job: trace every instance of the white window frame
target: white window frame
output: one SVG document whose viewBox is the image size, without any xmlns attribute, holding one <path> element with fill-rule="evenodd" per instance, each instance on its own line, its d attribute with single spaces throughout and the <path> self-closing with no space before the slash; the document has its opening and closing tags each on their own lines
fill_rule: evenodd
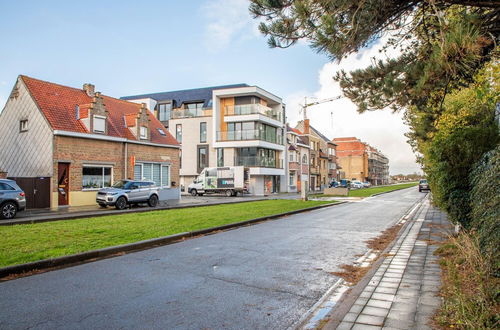
<svg viewBox="0 0 500 330">
<path fill-rule="evenodd" d="M 104 169 L 105 168 L 109 168 L 111 169 L 111 173 L 110 175 L 111 179 L 110 186 L 112 186 L 114 182 L 113 183 L 114 173 L 114 169 L 113 165 L 101 164 L 83 164 L 82 167 L 82 191 L 94 191 L 107 187 L 104 187 L 104 170 L 102 174 L 102 179 L 103 187 L 101 188 L 83 188 L 83 169 L 86 168 L 100 168 Z"/>
<path fill-rule="evenodd" d="M 93 132 L 98 133 L 105 133 L 106 129 L 106 117 L 97 115 L 93 115 Z M 96 129 L 96 124 L 98 121 L 96 120 L 102 120 L 103 124 L 103 130 Z"/>
<path fill-rule="evenodd" d="M 148 138 L 148 128 L 144 126 L 140 126 L 140 139 L 145 140 L 149 139 Z"/>
<path fill-rule="evenodd" d="M 140 166 L 141 168 L 141 175 L 140 181 L 144 180 L 153 181 L 153 178 L 145 178 L 144 175 L 144 164 L 150 164 L 154 165 L 155 164 L 159 164 L 160 166 L 160 183 L 159 187 L 164 188 L 170 188 L 171 186 L 171 163 L 151 162 L 143 161 L 139 161 L 134 164 L 134 168 L 136 166 Z M 161 184 L 163 180 L 163 173 L 162 168 L 167 166 L 168 170 L 168 180 L 167 185 L 163 185 Z"/>
</svg>

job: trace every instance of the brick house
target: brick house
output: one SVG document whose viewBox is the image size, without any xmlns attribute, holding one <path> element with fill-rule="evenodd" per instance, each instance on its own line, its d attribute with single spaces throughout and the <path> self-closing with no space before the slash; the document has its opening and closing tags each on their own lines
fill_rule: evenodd
<svg viewBox="0 0 500 330">
<path fill-rule="evenodd" d="M 347 179 L 352 180 L 367 181 L 374 185 L 384 185 L 389 184 L 389 160 L 382 152 L 355 137 L 342 137 L 338 138 L 334 138 L 333 142 L 337 144 L 337 156 Z"/>
<path fill-rule="evenodd" d="M 95 195 L 98 188 L 110 186 L 114 181 L 127 178 L 152 180 L 162 187 L 160 199 L 179 199 L 180 193 L 178 188 L 179 176 L 179 144 L 147 108 L 144 104 L 132 103 L 107 96 L 95 91 L 93 85 L 85 84 L 82 89 L 64 86 L 20 75 L 0 116 L 0 168 L 7 172 L 9 177 L 15 179 L 25 191 L 29 208 L 39 208 L 67 206 L 95 205 Z"/>
</svg>

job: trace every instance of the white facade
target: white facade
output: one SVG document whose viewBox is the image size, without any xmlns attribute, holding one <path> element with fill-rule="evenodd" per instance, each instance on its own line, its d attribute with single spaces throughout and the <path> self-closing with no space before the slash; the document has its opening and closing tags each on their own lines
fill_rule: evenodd
<svg viewBox="0 0 500 330">
<path fill-rule="evenodd" d="M 16 85 L 3 110 L 0 114 L 0 160 L 0 170 L 8 170 L 8 177 L 51 177 L 53 174 L 53 166 L 52 162 L 53 148 L 52 130 L 33 100 L 22 79 L 18 78 Z M 24 130 L 21 130 L 21 121 L 23 121 Z"/>
</svg>

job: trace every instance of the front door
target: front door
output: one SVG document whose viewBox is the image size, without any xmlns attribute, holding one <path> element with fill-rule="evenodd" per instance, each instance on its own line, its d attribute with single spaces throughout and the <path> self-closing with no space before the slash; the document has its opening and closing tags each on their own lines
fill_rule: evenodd
<svg viewBox="0 0 500 330">
<path fill-rule="evenodd" d="M 61 206 L 68 205 L 69 203 L 69 163 L 58 163 L 58 205 Z"/>
</svg>

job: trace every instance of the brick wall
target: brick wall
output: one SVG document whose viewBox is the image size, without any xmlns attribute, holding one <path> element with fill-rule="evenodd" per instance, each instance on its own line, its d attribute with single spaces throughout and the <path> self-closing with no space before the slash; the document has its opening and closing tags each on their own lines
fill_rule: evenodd
<svg viewBox="0 0 500 330">
<path fill-rule="evenodd" d="M 82 191 L 82 168 L 84 164 L 104 164 L 113 166 L 113 181 L 128 178 L 133 178 L 133 170 L 131 157 L 135 157 L 136 162 L 142 161 L 159 162 L 167 162 L 171 164 L 171 181 L 179 182 L 179 151 L 175 148 L 168 148 L 144 145 L 132 144 L 128 143 L 128 160 L 124 159 L 124 152 L 125 144 L 121 142 L 104 141 L 71 137 L 59 136 L 54 136 L 54 171 L 53 182 L 54 192 L 57 192 L 58 162 L 70 161 L 70 191 Z M 125 173 L 125 161 L 127 161 L 128 173 Z"/>
</svg>

